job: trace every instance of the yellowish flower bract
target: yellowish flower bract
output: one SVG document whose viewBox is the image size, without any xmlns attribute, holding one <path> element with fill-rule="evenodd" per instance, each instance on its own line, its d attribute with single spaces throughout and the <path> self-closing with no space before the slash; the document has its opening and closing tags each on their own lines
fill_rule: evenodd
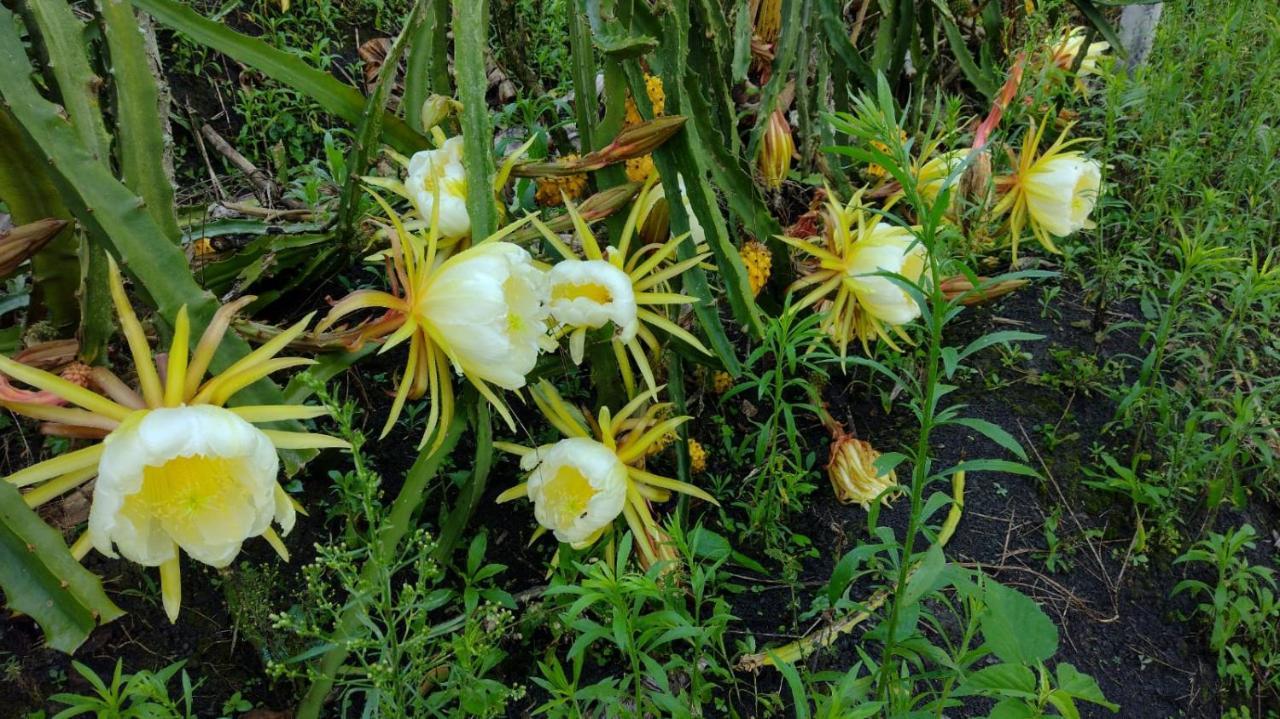
<svg viewBox="0 0 1280 719">
<path fill-rule="evenodd" d="M 506 405 L 491 385 L 508 390 L 521 389 L 540 352 L 554 349 L 555 343 L 546 333 L 545 277 L 524 248 L 502 240 L 529 220 L 514 223 L 466 249 L 447 254 L 449 248 L 441 247 L 437 208 L 426 235 L 410 232 L 390 205 L 375 193 L 374 197 L 387 214 L 392 226 L 390 272 L 393 291 L 357 290 L 336 303 L 316 330 L 323 331 L 354 311 L 373 308 L 386 310 L 384 315 L 359 327 L 357 343 L 381 338 L 383 353 L 408 340 L 408 358 L 390 413 L 380 436 L 388 435 L 407 399 L 428 396 L 431 404 L 421 445 L 435 434 L 433 450 L 443 442 L 444 434 L 435 430 L 448 426 L 455 410 L 450 368 L 466 378 L 495 408 L 513 430 L 516 424 Z"/>
<path fill-rule="evenodd" d="M 881 455 L 868 442 L 845 434 L 833 436 L 827 468 L 828 476 L 838 501 L 845 504 L 856 503 L 867 509 L 872 501 L 882 498 L 887 501 L 887 490 L 897 486 L 896 472 L 891 471 L 885 474 L 878 473 L 874 464 Z"/>
<path fill-rule="evenodd" d="M 501 504 L 524 496 L 533 501 L 535 517 L 541 527 L 534 537 L 551 530 L 558 540 L 580 549 L 591 545 L 605 533 L 621 513 L 632 530 L 642 561 L 652 563 L 666 556 L 654 538 L 664 536 L 650 510 L 650 502 L 667 501 L 673 490 L 717 504 L 709 494 L 692 485 L 647 471 L 644 464 L 650 448 L 692 417 L 667 417 L 671 404 L 656 402 L 657 390 L 646 391 L 631 401 L 614 415 L 607 406 L 600 408 L 596 416 L 588 418 L 566 402 L 551 384 L 543 380 L 531 387 L 531 394 L 540 411 L 565 439 L 535 448 L 497 441 L 495 447 L 521 456 L 521 468 L 530 472 L 527 480 L 503 492 L 496 500 Z"/>
<path fill-rule="evenodd" d="M 1087 37 L 1087 30 L 1083 27 L 1078 26 L 1064 30 L 1062 35 L 1052 46 L 1052 62 L 1063 70 L 1069 70 L 1075 62 Z M 1083 96 L 1088 90 L 1083 78 L 1089 75 L 1097 75 L 1100 71 L 1099 63 L 1105 53 L 1112 46 L 1107 42 L 1095 42 L 1089 44 L 1076 72 L 1075 87 Z"/>
<path fill-rule="evenodd" d="M 92 378 L 105 394 L 98 394 L 59 377 L 0 356 L 0 373 L 57 396 L 75 407 L 4 401 L 0 404 L 14 412 L 46 422 L 57 433 L 103 440 L 12 473 L 5 480 L 17 488 L 33 487 L 22 496 L 27 505 L 35 508 L 96 478 L 87 530 L 72 546 L 73 555 L 82 559 L 91 546 L 108 556 L 119 554 L 140 565 L 159 567 L 164 608 L 171 621 L 176 621 L 181 604 L 180 553 L 214 567 L 225 567 L 237 556 L 245 539 L 261 536 L 287 561 L 288 554 L 272 523 L 287 534 L 294 524 L 296 507 L 277 481 L 280 449 L 346 448 L 345 441 L 322 434 L 257 428 L 254 424 L 314 418 L 326 414 L 325 408 L 293 405 L 225 406 L 239 391 L 276 371 L 313 363 L 307 359 L 275 357 L 310 323 L 310 315 L 206 381 L 211 362 L 236 310 L 254 298 L 248 297 L 219 309 L 191 354 L 189 350 L 190 325 L 185 305 L 176 316 L 172 343 L 163 367 L 157 367 L 143 329 L 127 299 L 118 267 L 110 262 L 111 296 L 138 375 L 139 392 L 103 366 L 92 369 Z"/>
<path fill-rule="evenodd" d="M 655 330 L 677 337 L 699 351 L 711 354 L 697 338 L 666 316 L 666 306 L 693 304 L 696 298 L 668 291 L 666 284 L 708 257 L 710 253 L 699 253 L 685 260 L 672 261 L 680 243 L 689 239 L 688 234 L 659 243 L 640 244 L 637 232 L 643 221 L 642 212 L 651 207 L 650 194 L 656 181 L 656 174 L 646 183 L 628 216 L 617 247 L 602 248 L 572 202 L 565 203 L 583 251 L 581 256 L 534 217 L 533 222 L 549 245 L 565 259 L 553 266 L 548 274 L 549 312 L 561 335 L 569 334 L 572 360 L 577 364 L 583 360 L 587 332 L 612 323 L 616 329 L 611 341 L 628 396 L 635 397 L 637 388 L 632 361 L 650 391 L 656 391 L 656 381 L 645 349 L 657 352 L 661 346 Z"/>
<path fill-rule="evenodd" d="M 869 342 L 879 338 L 898 350 L 886 330 L 887 326 L 904 340 L 909 339 L 900 327 L 920 316 L 920 309 L 915 299 L 900 285 L 881 273 L 897 274 L 910 282 L 919 283 L 925 275 L 928 262 L 925 248 L 916 239 L 911 229 L 885 223 L 861 204 L 862 193 L 857 193 L 843 206 L 828 189 L 828 231 L 822 240 L 782 237 L 778 238 L 816 259 L 816 267 L 791 285 L 791 291 L 811 288 L 792 306 L 795 312 L 825 300 L 831 303 L 822 326 L 835 341 L 843 358 L 850 340 L 857 338 L 869 353 Z"/>
<path fill-rule="evenodd" d="M 1081 229 L 1093 226 L 1088 218 L 1097 201 L 1101 186 L 1101 165 L 1095 160 L 1085 158 L 1082 152 L 1066 148 L 1086 140 L 1082 138 L 1067 140 L 1069 125 L 1051 146 L 1042 153 L 1036 153 L 1047 124 L 1047 119 L 1037 127 L 1032 127 L 1027 133 L 1012 176 L 998 181 L 997 185 L 1003 185 L 1006 193 L 993 210 L 996 217 L 1008 211 L 1012 254 L 1015 261 L 1022 228 L 1029 226 L 1033 235 L 1050 252 L 1060 254 L 1051 236 L 1067 236 Z"/>
</svg>

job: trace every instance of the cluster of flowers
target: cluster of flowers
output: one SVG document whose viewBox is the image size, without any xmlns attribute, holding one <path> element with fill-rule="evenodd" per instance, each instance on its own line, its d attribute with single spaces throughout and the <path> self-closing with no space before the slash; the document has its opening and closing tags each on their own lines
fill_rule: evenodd
<svg viewBox="0 0 1280 719">
<path fill-rule="evenodd" d="M 643 565 L 672 557 L 650 505 L 678 492 L 715 502 L 693 485 L 647 471 L 645 463 L 689 417 L 672 417 L 649 359 L 662 349 L 659 333 L 709 355 L 704 345 L 668 315 L 668 308 L 691 305 L 696 299 L 671 291 L 670 283 L 710 255 L 696 250 L 683 261 L 675 256 L 682 241 L 700 245 L 701 227 L 673 239 L 661 218 L 664 199 L 650 161 L 634 179 L 643 183 L 615 247 L 601 247 L 568 195 L 586 184 L 574 177 L 552 185 L 572 217 L 575 239 L 567 244 L 533 214 L 483 238 L 472 238 L 461 137 L 438 138 L 439 148 L 402 159 L 408 178 L 370 182 L 408 199 L 417 217 L 401 217 L 380 195 L 373 195 L 387 215 L 389 291 L 358 290 L 337 302 L 315 330 L 324 332 L 357 310 L 381 309 L 382 315 L 342 330 L 352 347 L 380 340 L 382 353 L 407 342 L 407 361 L 383 435 L 389 433 L 407 400 L 429 397 L 430 409 L 421 445 L 435 436 L 437 448 L 454 413 L 453 374 L 468 380 L 515 431 L 515 422 L 499 390 L 521 391 L 542 355 L 567 336 L 571 361 L 583 362 L 589 333 L 610 327 L 608 340 L 630 402 L 582 414 L 543 380 L 528 388 L 535 404 L 565 439 L 535 448 L 497 442 L 499 448 L 519 455 L 528 480 L 503 493 L 499 501 L 528 497 L 541 530 L 574 547 L 586 547 L 607 532 L 620 515 L 631 526 Z M 128 301 L 118 267 L 111 264 L 111 295 L 135 365 L 136 390 L 106 368 L 93 368 L 72 381 L 0 355 L 0 406 L 43 422 L 45 433 L 98 441 L 6 476 L 33 508 L 95 480 L 88 528 L 71 549 L 80 559 L 91 549 L 160 569 L 163 604 L 172 621 L 178 616 L 181 595 L 180 554 L 215 567 L 228 566 L 248 538 L 262 537 L 287 560 L 281 535 L 289 533 L 299 508 L 277 482 L 281 449 L 343 448 L 347 443 L 327 435 L 255 426 L 320 417 L 324 408 L 288 405 L 226 406 L 238 392 L 274 372 L 311 363 L 308 359 L 276 357 L 310 324 L 311 315 L 207 379 L 217 349 L 236 312 L 254 299 L 248 296 L 219 309 L 192 352 L 186 307 L 176 315 L 170 352 L 155 357 Z M 921 314 L 916 300 L 891 275 L 916 284 L 930 281 L 928 255 L 911 228 L 885 223 L 859 192 L 844 204 L 827 191 L 823 234 L 778 238 L 812 259 L 790 290 L 803 292 L 793 308 L 818 307 L 825 312 L 824 327 L 844 354 L 849 343 L 908 339 L 902 328 Z M 1039 153 L 1044 124 L 1029 131 L 1008 175 L 992 180 L 996 196 L 988 216 L 1006 219 L 1014 251 L 1024 227 L 1053 252 L 1053 239 L 1086 227 L 1100 187 L 1101 166 L 1070 147 L 1069 126 L 1049 149 Z M 834 426 L 830 473 L 840 501 L 864 503 L 883 496 L 894 479 L 873 469 L 877 452 Z M 977 142 L 974 149 L 931 153 L 912 169 L 920 196 L 932 204 L 959 167 L 986 150 Z M 794 147 L 782 116 L 770 120 L 762 163 L 771 186 L 785 177 Z M 743 249 L 753 291 L 758 292 L 768 278 L 771 253 L 754 241 Z M 559 259 L 543 263 L 510 238 L 528 224 Z M 1079 53 L 1084 34 L 1073 31 L 1055 48 L 1054 63 Z M 1105 43 L 1089 47 L 1081 70 L 1092 73 Z M 661 113 L 661 83 L 650 77 L 646 88 L 656 111 Z M 36 389 L 22 391 L 3 381 L 5 375 Z"/>
<path fill-rule="evenodd" d="M 705 252 L 677 261 L 675 252 L 688 235 L 649 243 L 638 237 L 659 192 L 652 174 L 636 198 L 618 247 L 601 247 L 572 202 L 566 202 L 577 239 L 569 245 L 533 215 L 473 242 L 459 137 L 407 158 L 407 181 L 377 181 L 411 201 L 417 217 L 402 217 L 376 193 L 390 229 L 389 291 L 359 290 L 336 302 L 315 330 L 322 333 L 356 310 L 380 308 L 381 316 L 342 330 L 353 348 L 378 339 L 382 353 L 408 342 L 408 359 L 382 436 L 390 432 L 407 399 L 429 396 L 431 410 L 421 444 L 436 436 L 438 447 L 454 414 L 453 373 L 467 379 L 515 431 L 515 422 L 500 392 L 522 390 L 541 353 L 555 350 L 566 336 L 573 363 L 582 363 L 590 331 L 612 326 L 608 340 L 631 402 L 614 412 L 606 406 L 585 418 L 544 382 L 530 389 L 536 404 L 566 439 L 534 449 L 501 442 L 500 447 L 520 455 L 529 480 L 503 494 L 501 501 L 527 495 L 543 530 L 576 547 L 588 546 L 622 515 L 634 531 L 641 561 L 650 564 L 671 555 L 648 503 L 668 499 L 672 490 L 715 501 L 697 487 L 647 471 L 644 463 L 689 417 L 672 417 L 649 359 L 661 349 L 660 333 L 709 354 L 700 341 L 668 316 L 668 309 L 696 301 L 668 289 L 672 280 L 707 257 Z M 281 536 L 292 528 L 298 508 L 278 483 L 279 450 L 348 446 L 327 435 L 259 428 L 255 424 L 317 418 L 326 410 L 307 406 L 225 406 L 238 392 L 273 372 L 312 363 L 307 359 L 275 357 L 310 325 L 310 315 L 210 379 L 204 378 L 234 314 L 254 299 L 248 296 L 219 309 L 192 355 L 188 350 L 190 330 L 185 307 L 177 316 L 169 353 L 153 358 L 145 333 L 127 300 L 119 269 L 112 263 L 112 297 L 134 360 L 138 390 L 105 368 L 93 368 L 79 384 L 0 355 L 0 373 L 37 389 L 25 390 L 0 382 L 0 406 L 44 422 L 44 432 L 101 441 L 23 469 L 6 478 L 34 508 L 95 479 L 88 530 L 71 548 L 82 559 L 90 548 L 159 569 L 166 612 L 175 621 L 181 604 L 180 552 L 213 567 L 227 567 L 247 539 L 262 536 L 287 559 Z M 508 237 L 530 223 L 560 260 L 542 263 Z"/>
<path fill-rule="evenodd" d="M 813 307 L 824 313 L 822 329 L 833 339 L 843 357 L 855 338 L 867 353 L 876 339 L 899 352 L 895 338 L 910 341 L 903 328 L 922 314 L 918 302 L 897 278 L 916 286 L 933 282 L 926 247 L 916 238 L 920 228 L 891 224 L 880 218 L 907 194 L 885 168 L 871 163 L 864 173 L 872 185 L 855 193 L 848 202 L 841 202 L 829 188 L 821 194 L 823 207 L 793 225 L 791 235 L 777 238 L 802 253 L 801 275 L 787 290 L 800 293 L 792 309 Z M 945 152 L 936 142 L 928 144 L 907 170 L 922 204 L 933 207 L 943 190 L 955 186 L 943 218 L 959 228 L 966 200 L 975 205 L 982 225 L 1001 223 L 1016 262 L 1019 241 L 1026 228 L 1049 252 L 1059 252 L 1053 240 L 1092 226 L 1089 219 L 1101 188 L 1101 164 L 1073 148 L 1085 139 L 1069 140 L 1070 123 L 1048 149 L 1040 150 L 1048 119 L 1026 131 L 1020 153 L 1009 152 L 1010 171 L 992 179 L 986 139 L 1015 92 L 1023 71 L 1018 65 L 990 117 L 978 129 L 973 147 Z M 839 500 L 864 504 L 885 495 L 894 482 L 892 474 L 878 475 L 872 466 L 879 454 L 835 425 L 829 425 L 833 438 L 829 475 Z M 1107 43 L 1091 43 L 1087 48 L 1084 28 L 1073 28 L 1048 44 L 1048 62 L 1064 72 L 1076 66 L 1076 89 L 1087 92 L 1082 77 L 1097 73 Z M 784 117 L 770 118 L 757 162 L 768 186 L 776 187 L 787 173 L 794 148 Z M 740 252 L 754 284 L 768 278 L 769 254 L 748 243 Z M 872 197 L 885 198 L 880 208 L 863 201 Z M 871 143 L 880 154 L 890 153 L 885 143 Z M 900 131 L 900 141 L 906 145 L 906 133 Z"/>
</svg>

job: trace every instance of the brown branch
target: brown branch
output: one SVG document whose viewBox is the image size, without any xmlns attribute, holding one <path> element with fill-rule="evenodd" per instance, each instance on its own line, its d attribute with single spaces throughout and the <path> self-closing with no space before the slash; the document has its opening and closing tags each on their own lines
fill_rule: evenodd
<svg viewBox="0 0 1280 719">
<path fill-rule="evenodd" d="M 207 123 L 201 123 L 200 133 L 208 143 L 241 171 L 257 189 L 260 200 L 265 204 L 271 204 L 273 198 L 291 209 L 300 210 L 308 209 L 305 204 L 295 199 L 284 197 L 282 190 L 276 182 L 241 154 Z"/>
</svg>

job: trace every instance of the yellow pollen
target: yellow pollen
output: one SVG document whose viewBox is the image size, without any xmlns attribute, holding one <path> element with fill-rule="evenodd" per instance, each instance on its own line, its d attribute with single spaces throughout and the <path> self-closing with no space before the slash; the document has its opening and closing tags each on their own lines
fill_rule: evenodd
<svg viewBox="0 0 1280 719">
<path fill-rule="evenodd" d="M 559 468 L 554 476 L 545 486 L 545 495 L 554 499 L 554 509 L 557 526 L 568 526 L 577 519 L 585 516 L 589 502 L 598 492 L 583 473 L 575 467 L 564 465 Z"/>
<path fill-rule="evenodd" d="M 145 514 L 162 519 L 177 520 L 199 514 L 210 509 L 226 505 L 238 486 L 234 473 L 234 464 L 231 460 L 194 455 L 173 458 L 161 466 L 145 466 L 142 486 L 139 492 L 126 498 L 125 502 Z"/>
<path fill-rule="evenodd" d="M 551 294 L 552 300 L 571 300 L 581 298 L 585 298 L 599 304 L 606 304 L 612 301 L 612 296 L 608 288 L 602 285 L 595 283 L 574 284 L 570 283 L 557 284 L 552 290 Z"/>
</svg>

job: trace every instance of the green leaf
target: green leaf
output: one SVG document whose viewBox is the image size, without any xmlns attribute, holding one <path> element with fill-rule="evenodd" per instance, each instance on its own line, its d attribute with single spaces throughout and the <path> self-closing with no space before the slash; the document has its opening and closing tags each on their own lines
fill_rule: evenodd
<svg viewBox="0 0 1280 719">
<path fill-rule="evenodd" d="M 1042 716 L 1037 710 L 1026 702 L 1018 699 L 1009 698 L 1001 701 L 994 706 L 992 712 L 988 715 L 988 719 L 1035 719 Z"/>
<path fill-rule="evenodd" d="M 1092 0 L 1071 0 L 1072 3 L 1099 33 L 1111 44 L 1112 48 L 1122 55 L 1128 54 L 1120 37 L 1111 24 L 1097 7 Z M 1136 4 L 1127 2 L 1111 3 L 1112 4 Z"/>
<path fill-rule="evenodd" d="M 980 619 L 980 626 L 987 645 L 1003 662 L 1027 665 L 1047 660 L 1056 653 L 1058 646 L 1058 628 L 1033 599 L 1015 590 L 988 579 L 985 590 L 985 609 Z"/>
<path fill-rule="evenodd" d="M 621 59 L 631 59 L 638 58 L 654 50 L 658 45 L 658 41 L 653 37 L 645 35 L 635 36 L 625 36 L 609 34 L 599 35 L 595 38 L 595 44 L 604 54 Z"/>
<path fill-rule="evenodd" d="M 365 99 L 358 90 L 307 64 L 289 52 L 271 47 L 261 40 L 237 32 L 223 24 L 203 17 L 187 6 L 174 0 L 133 0 L 133 4 L 149 13 L 158 22 L 186 35 L 195 42 L 221 52 L 306 95 L 317 102 L 327 111 L 353 124 L 358 123 L 364 111 Z M 430 147 L 426 138 L 409 127 L 404 121 L 394 117 L 386 117 L 383 139 L 400 152 L 408 154 Z"/>
<path fill-rule="evenodd" d="M 943 29 L 958 63 L 966 78 L 984 95 L 988 97 L 993 97 L 998 88 L 988 75 L 977 64 L 969 50 L 965 39 L 956 25 L 949 9 L 945 3 L 938 0 L 934 0 L 934 4 L 942 21 Z"/>
<path fill-rule="evenodd" d="M 946 566 L 946 560 L 941 546 L 934 544 L 927 551 L 923 560 L 917 569 L 912 573 L 902 594 L 901 606 L 908 607 L 917 603 L 925 596 L 935 590 Z"/>
<path fill-rule="evenodd" d="M 955 693 L 960 696 L 969 695 L 998 696 L 1026 698 L 1036 698 L 1036 680 L 1034 672 L 1028 667 L 1020 664 L 1003 663 L 983 668 L 968 675 Z"/>
<path fill-rule="evenodd" d="M 1110 702 L 1106 699 L 1095 679 L 1091 676 L 1083 673 L 1078 670 L 1070 663 L 1063 662 L 1056 665 L 1057 688 L 1075 698 L 1103 706 L 1114 712 L 1119 710 L 1119 705 Z"/>
<path fill-rule="evenodd" d="M 98 577 L 82 567 L 70 553 L 58 532 L 44 523 L 23 501 L 18 491 L 8 483 L 0 482 L 0 570 L 0 584 L 9 608 L 32 617 L 40 626 L 50 647 L 69 654 L 79 647 L 97 625 L 114 620 L 124 613 L 106 597 Z"/>
<path fill-rule="evenodd" d="M 1024 464 L 1007 460 L 987 459 L 978 459 L 976 460 L 965 460 L 942 471 L 939 475 L 948 476 L 960 471 L 973 472 L 999 472 L 1040 478 L 1041 474 Z"/>
<path fill-rule="evenodd" d="M 988 333 L 973 341 L 960 352 L 958 361 L 961 361 L 976 352 L 994 345 L 1022 341 L 1036 341 L 1044 338 L 1043 335 L 1013 330 Z"/>
<path fill-rule="evenodd" d="M 1009 451 L 1024 461 L 1028 459 L 1025 451 L 1017 440 L 1008 432 L 1001 427 L 989 421 L 975 418 L 955 418 L 947 423 L 964 426 L 979 432 Z"/>
<path fill-rule="evenodd" d="M 809 719 L 810 713 L 810 704 L 803 680 L 793 664 L 783 661 L 770 652 L 769 656 L 772 661 L 772 665 L 780 671 L 792 695 L 794 716 L 798 719 Z"/>
</svg>

